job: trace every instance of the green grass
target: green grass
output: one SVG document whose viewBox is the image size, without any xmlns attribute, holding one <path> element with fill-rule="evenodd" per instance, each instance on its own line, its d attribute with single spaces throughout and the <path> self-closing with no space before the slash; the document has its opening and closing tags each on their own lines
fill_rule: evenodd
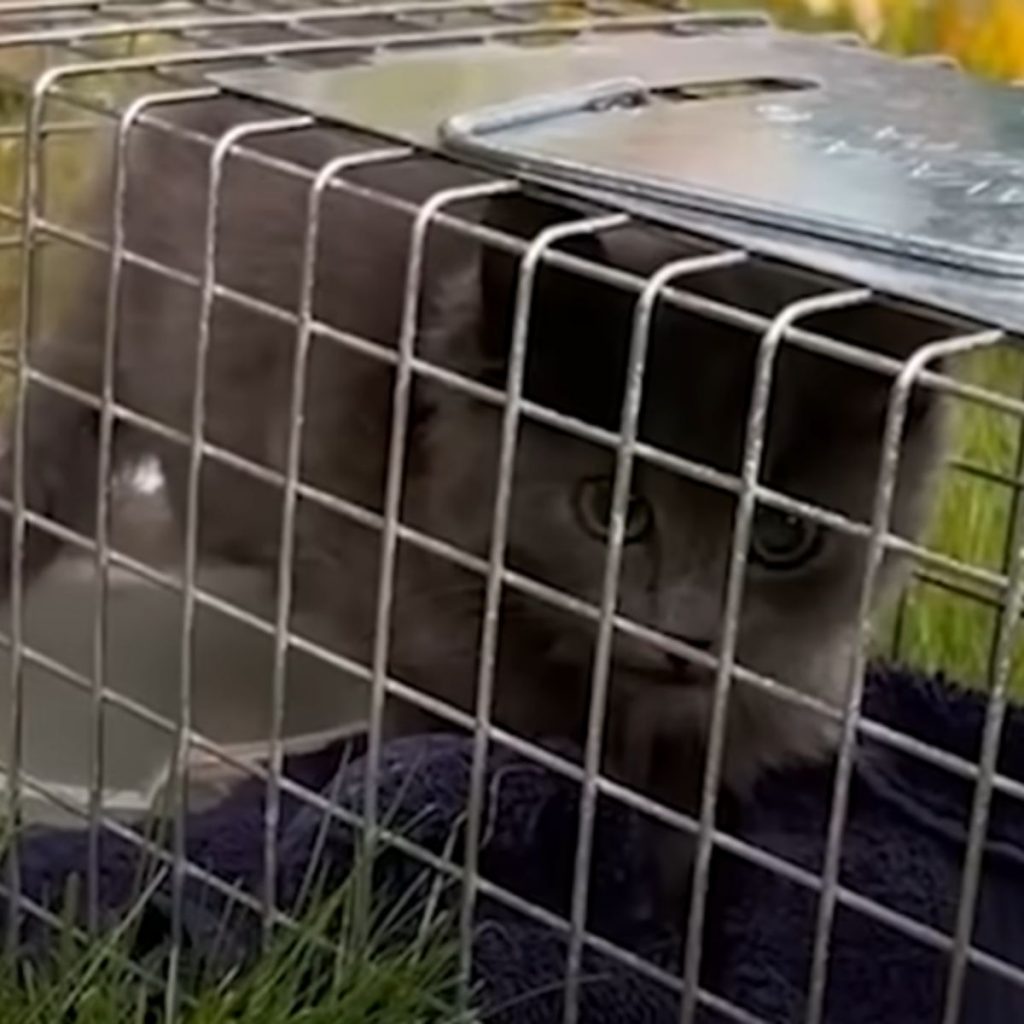
<svg viewBox="0 0 1024 1024">
<path fill-rule="evenodd" d="M 451 996 L 454 959 L 445 948 L 417 950 L 411 946 L 360 953 L 341 951 L 333 958 L 315 950 L 307 939 L 292 937 L 282 940 L 248 970 L 200 989 L 175 1018 L 176 1024 L 420 1024 L 441 1024 L 469 1019 L 456 1012 Z M 167 1019 L 156 983 L 140 977 L 118 948 L 99 944 L 27 977 L 16 978 L 11 968 L 0 972 L 0 1024 L 163 1024 Z"/>
<path fill-rule="evenodd" d="M 196 965 L 182 986 L 183 996 L 173 1024 L 472 1024 L 471 1014 L 455 1009 L 458 957 L 448 914 L 437 911 L 436 894 L 414 885 L 418 897 L 404 897 L 385 914 L 372 915 L 366 938 L 355 922 L 356 887 L 366 877 L 355 869 L 348 882 L 325 897 L 310 893 L 304 904 L 306 908 L 292 927 L 281 925 L 265 952 L 251 966 L 217 974 Z M 130 912 L 116 930 L 86 943 L 73 927 L 75 900 L 70 895 L 50 960 L 15 970 L 9 960 L 0 960 L 0 1024 L 169 1024 L 160 965 L 132 962 L 130 951 L 138 913 Z"/>
<path fill-rule="evenodd" d="M 1013 486 L 980 474 L 984 473 L 1013 479 L 1020 476 L 1018 445 L 1022 425 L 1012 417 L 975 404 L 961 403 L 956 407 L 953 458 L 943 480 L 927 543 L 929 548 L 971 566 L 999 573 L 1006 570 L 1015 502 Z M 987 685 L 999 614 L 998 595 L 980 584 L 946 572 L 921 570 L 908 590 L 896 615 L 879 632 L 878 652 L 930 671 L 941 670 L 970 686 Z M 1024 394 L 1024 355 L 1009 346 L 973 357 L 961 368 L 960 377 L 992 391 L 1017 396 Z M 1024 660 L 1016 656 L 1011 679 L 1014 695 L 1024 697 Z M 981 472 L 961 468 L 968 465 Z"/>
</svg>

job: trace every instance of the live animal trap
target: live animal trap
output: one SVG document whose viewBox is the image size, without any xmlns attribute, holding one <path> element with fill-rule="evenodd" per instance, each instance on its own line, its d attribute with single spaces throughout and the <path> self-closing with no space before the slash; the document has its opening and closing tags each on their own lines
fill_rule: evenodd
<svg viewBox="0 0 1024 1024">
<path fill-rule="evenodd" d="M 1018 653 L 1024 565 L 1019 531 L 1024 402 L 1024 105 L 1015 90 L 974 82 L 941 62 L 884 58 L 844 38 L 794 36 L 757 15 L 712 16 L 675 4 L 415 2 L 311 5 L 265 0 L 0 3 L 0 67 L 9 85 L 3 180 L 3 324 L 8 341 L 10 597 L 4 766 L 12 820 L 75 819 L 87 833 L 86 924 L 102 918 L 102 836 L 112 831 L 168 868 L 172 948 L 183 945 L 182 905 L 197 878 L 221 892 L 238 880 L 188 861 L 190 823 L 202 780 L 263 782 L 263 880 L 237 898 L 273 922 L 280 915 L 281 811 L 287 800 L 348 821 L 320 792 L 284 776 L 284 758 L 365 730 L 368 757 L 358 825 L 376 842 L 391 842 L 379 794 L 394 707 L 464 739 L 469 758 L 458 855 L 420 852 L 456 891 L 464 982 L 473 990 L 476 909 L 492 903 L 559 938 L 555 1019 L 588 1020 L 588 956 L 599 955 L 660 987 L 678 1019 L 775 1020 L 707 978 L 713 864 L 726 853 L 786 880 L 812 902 L 798 1020 L 840 1019 L 830 998 L 837 922 L 852 914 L 935 953 L 937 1020 L 971 1020 L 969 980 L 981 975 L 1024 990 L 1020 950 L 985 944 L 975 931 L 994 804 L 1015 807 L 1024 787 L 1000 758 L 1001 733 L 1024 677 Z M 856 889 L 843 874 L 846 827 L 865 743 L 970 787 L 956 837 L 960 871 L 943 926 Z M 609 803 L 688 838 L 682 957 L 656 962 L 591 927 L 596 823 Z M 498 750 L 570 782 L 576 797 L 570 882 L 553 909 L 487 876 L 486 846 L 500 802 L 486 766 Z M 737 835 L 723 809 L 725 782 L 755 782 L 737 745 L 768 750 L 796 722 L 795 755 L 833 763 L 819 859 L 811 869 Z M 870 661 L 946 674 L 986 695 L 971 757 L 862 708 Z M 913 533 L 929 458 L 907 442 L 947 408 L 951 438 L 927 529 Z M 45 426 L 32 404 L 95 438 L 94 462 L 69 456 L 30 482 Z M 124 826 L 126 815 L 160 807 L 167 798 L 172 832 L 165 847 Z M 679 729 L 690 775 L 645 785 Z M 12 856 L 6 879 L 14 926 L 38 913 Z M 874 600 L 896 556 L 912 564 L 901 594 L 880 608 Z M 48 360 L 48 343 L 75 352 L 79 332 L 103 354 L 99 363 Z M 85 475 L 92 515 L 57 498 L 70 474 Z M 871 442 L 855 449 L 840 426 L 849 419 Z M 369 596 L 338 599 L 358 579 Z M 336 621 L 359 623 L 339 642 Z"/>
</svg>

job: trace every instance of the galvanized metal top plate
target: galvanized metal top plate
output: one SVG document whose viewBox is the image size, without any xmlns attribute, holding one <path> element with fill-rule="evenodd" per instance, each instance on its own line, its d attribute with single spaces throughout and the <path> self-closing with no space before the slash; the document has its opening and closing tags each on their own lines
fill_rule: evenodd
<svg viewBox="0 0 1024 1024">
<path fill-rule="evenodd" d="M 383 54 L 371 63 L 332 70 L 234 72 L 218 78 L 228 88 L 433 149 L 442 148 L 504 172 L 528 177 L 686 226 L 719 224 L 733 238 L 767 239 L 793 255 L 800 239 L 832 252 L 845 267 L 886 267 L 887 275 L 904 270 L 914 298 L 942 281 L 965 300 L 945 304 L 960 312 L 989 316 L 988 306 L 1006 301 L 1014 308 L 1010 326 L 1024 325 L 1024 91 L 976 81 L 940 66 L 890 58 L 868 50 L 768 28 L 749 31 L 676 35 L 666 32 L 592 35 L 541 47 L 494 44 Z"/>
</svg>

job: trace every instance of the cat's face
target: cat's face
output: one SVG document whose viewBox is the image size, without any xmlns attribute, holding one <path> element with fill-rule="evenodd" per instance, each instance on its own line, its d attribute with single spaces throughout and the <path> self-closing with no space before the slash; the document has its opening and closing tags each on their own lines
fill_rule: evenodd
<svg viewBox="0 0 1024 1024">
<path fill-rule="evenodd" d="M 838 706 L 850 669 L 866 547 L 864 540 L 760 504 L 749 547 L 737 653 L 738 664 Z M 617 615 L 716 655 L 722 640 L 722 611 L 736 505 L 734 492 L 678 474 L 638 456 L 635 460 L 618 591 Z M 778 355 L 760 480 L 771 488 L 866 523 L 870 518 L 890 379 L 785 344 Z M 596 606 L 602 601 L 615 450 L 526 417 L 520 419 L 505 563 L 516 572 Z M 661 305 L 655 318 L 645 377 L 639 441 L 721 472 L 739 474 L 759 336 Z M 550 272 L 538 282 L 524 391 L 527 399 L 609 431 L 618 429 L 635 297 Z M 431 525 L 462 545 L 485 554 L 489 541 L 501 413 L 471 400 L 439 396 L 434 418 Z M 620 628 L 613 643 L 612 712 L 626 717 L 625 745 L 651 744 L 660 737 L 700 745 L 706 732 L 714 671 L 666 653 Z M 741 787 L 766 765 L 818 754 L 828 746 L 829 723 L 741 682 L 732 693 L 726 767 L 728 781 Z M 593 665 L 595 624 L 513 592 L 503 606 L 501 653 L 516 669 L 561 680 L 587 680 Z M 893 532 L 913 536 L 920 527 L 940 446 L 941 424 L 936 403 L 924 397 L 912 403 L 892 518 Z M 482 349 L 501 352 L 492 317 L 514 288 L 514 275 L 485 267 Z M 904 336 L 878 338 L 878 349 L 905 356 L 916 343 L 903 323 Z M 772 304 L 770 295 L 734 295 L 729 298 L 749 308 Z M 898 575 L 890 560 L 883 574 L 882 599 Z M 492 380 L 503 381 L 504 365 L 499 357 Z M 733 287 L 705 281 L 712 293 Z M 875 313 L 883 333 L 890 325 Z M 857 334 L 865 325 L 846 323 Z"/>
</svg>

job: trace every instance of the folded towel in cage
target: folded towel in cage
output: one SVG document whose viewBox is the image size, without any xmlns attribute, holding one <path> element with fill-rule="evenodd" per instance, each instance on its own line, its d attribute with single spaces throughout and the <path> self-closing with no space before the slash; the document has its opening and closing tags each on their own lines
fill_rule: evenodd
<svg viewBox="0 0 1024 1024">
<path fill-rule="evenodd" d="M 862 741 L 853 776 L 841 868 L 842 889 L 919 924 L 917 937 L 841 899 L 829 945 L 826 1020 L 837 1024 L 939 1021 L 949 958 L 933 934 L 953 932 L 973 788 L 964 778 L 876 741 Z M 817 906 L 813 890 L 720 849 L 715 855 L 702 980 L 707 991 L 768 1022 L 800 1020 L 810 971 Z M 544 910 L 565 915 L 569 904 L 578 812 L 577 785 L 495 746 L 487 766 L 480 868 L 485 878 Z M 527 916 L 484 891 L 478 901 L 475 964 L 483 1019 L 510 1024 L 544 1024 L 560 1020 L 566 949 L 563 933 L 537 915 Z M 597 812 L 589 921 L 591 932 L 664 968 L 679 962 L 679 934 L 660 914 L 652 883 L 652 838 L 641 816 L 602 798 Z M 394 830 L 441 857 L 456 856 L 470 777 L 471 743 L 457 737 L 409 738 L 385 746 L 380 775 L 382 816 Z M 866 709 L 871 718 L 960 758 L 977 758 L 985 702 L 943 682 L 893 670 L 875 670 L 868 679 Z M 788 772 L 765 780 L 754 798 L 739 810 L 738 837 L 813 873 L 822 869 L 832 781 L 831 767 Z M 973 945 L 991 958 L 1024 965 L 1024 805 L 997 792 L 989 822 Z M 263 786 L 250 781 L 213 810 L 195 814 L 188 821 L 188 855 L 195 866 L 258 895 L 263 879 Z M 588 949 L 584 961 L 580 1020 L 589 1024 L 665 1024 L 678 1018 L 678 999 L 653 976 L 601 950 Z M 314 860 L 336 879 L 351 866 L 354 844 L 350 828 L 284 792 L 281 802 L 278 895 L 287 905 L 302 890 Z M 46 831 L 27 836 L 20 849 L 23 890 L 34 902 L 51 906 L 88 862 L 88 837 L 82 833 Z M 194 876 L 185 884 L 185 936 L 194 951 L 208 950 L 214 939 L 223 956 L 237 957 L 255 948 L 259 925 L 254 913 L 235 913 L 226 928 L 222 895 Z M 348 747 L 288 762 L 291 780 L 355 811 L 361 807 L 365 778 L 359 750 Z M 974 964 L 969 971 L 962 1020 L 971 1024 L 1024 1019 L 1024 993 L 1006 969 Z M 104 833 L 100 850 L 99 902 L 112 913 L 128 905 L 139 881 L 139 848 L 123 838 Z M 389 849 L 375 866 L 382 894 L 404 894 L 437 878 L 421 862 Z M 999 771 L 1010 779 L 1024 779 L 1024 711 L 1010 710 Z M 149 955 L 168 935 L 167 889 L 161 886 L 137 934 Z M 46 928 L 26 914 L 23 926 L 29 948 L 47 938 Z M 722 1011 L 704 1007 L 704 1022 L 728 1020 Z"/>
<path fill-rule="evenodd" d="M 954 933 L 961 894 L 961 871 L 969 833 L 974 784 L 964 776 L 879 741 L 862 738 L 851 786 L 848 817 L 843 836 L 840 882 L 844 890 L 924 926 L 918 939 L 840 899 L 828 953 L 826 1020 L 835 1024 L 941 1021 L 950 954 L 928 938 Z M 714 979 L 708 984 L 766 1021 L 801 1021 L 811 966 L 818 903 L 815 893 L 764 868 L 721 856 L 719 882 L 730 895 L 726 913 L 716 922 Z M 1024 1020 L 1024 987 L 1012 974 L 1024 979 L 1024 805 L 1015 797 L 996 790 L 988 823 L 972 947 L 1009 965 L 970 966 L 960 1021 L 970 1024 Z M 891 670 L 869 676 L 865 712 L 875 721 L 959 759 L 977 763 L 987 703 L 983 696 L 959 689 L 943 680 Z M 834 774 L 830 768 L 791 772 L 769 780 L 743 810 L 743 839 L 816 874 L 822 870 Z M 1012 708 L 1004 726 L 998 771 L 1005 779 L 1024 780 L 1024 709 Z"/>
</svg>

